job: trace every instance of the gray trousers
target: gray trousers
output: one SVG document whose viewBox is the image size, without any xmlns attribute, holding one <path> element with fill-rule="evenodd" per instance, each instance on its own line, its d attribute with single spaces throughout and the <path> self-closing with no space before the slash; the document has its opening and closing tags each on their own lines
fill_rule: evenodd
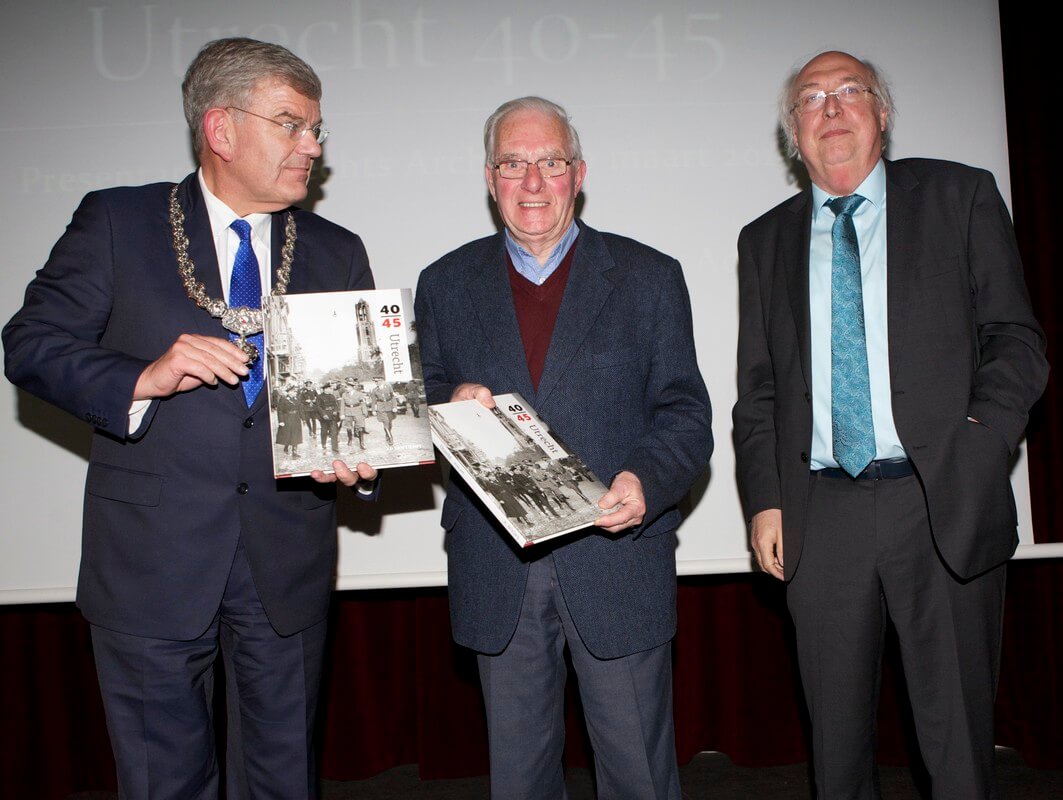
<svg viewBox="0 0 1063 800">
<path fill-rule="evenodd" d="M 671 643 L 609 661 L 596 658 L 585 648 L 569 614 L 557 578 L 552 554 L 531 563 L 521 614 L 512 640 L 500 655 L 477 655 L 488 723 L 492 797 L 496 800 L 557 800 L 566 798 L 562 765 L 564 742 L 564 690 L 567 673 L 563 652 L 568 643 L 594 754 L 595 774 L 599 800 L 679 800 L 680 794 L 673 728 L 671 680 Z"/>
<path fill-rule="evenodd" d="M 800 562 L 786 595 L 796 627 L 800 671 L 812 722 L 814 768 L 818 798 L 872 800 L 880 797 L 874 759 L 881 653 L 888 619 L 897 631 L 920 750 L 932 779 L 934 799 L 976 800 L 995 797 L 993 709 L 998 673 L 1005 576 L 1003 565 L 969 581 L 959 581 L 949 573 L 936 552 L 930 530 L 924 494 L 916 476 L 875 481 L 831 478 L 812 474 L 807 527 Z"/>
</svg>

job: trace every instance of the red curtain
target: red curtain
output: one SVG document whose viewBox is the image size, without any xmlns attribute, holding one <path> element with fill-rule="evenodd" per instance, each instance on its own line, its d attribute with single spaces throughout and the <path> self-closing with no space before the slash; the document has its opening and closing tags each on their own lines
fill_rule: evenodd
<svg viewBox="0 0 1063 800">
<path fill-rule="evenodd" d="M 439 590 L 344 593 L 336 598 L 321 720 L 322 776 L 336 780 L 362 779 L 399 764 L 418 763 L 424 779 L 487 773 L 486 735 L 474 658 L 451 643 L 445 591 Z M 684 578 L 679 591 L 680 630 L 674 645 L 677 742 L 682 763 L 706 748 L 725 752 L 737 763 L 751 767 L 807 760 L 804 713 L 781 586 L 759 575 Z M 0 609 L 0 638 L 4 651 L 0 676 L 5 743 L 0 750 L 0 796 L 62 799 L 73 791 L 114 788 L 114 773 L 91 656 L 87 627 L 74 607 L 62 605 Z M 1060 562 L 1016 562 L 1010 566 L 1003 664 L 998 702 L 998 743 L 1016 747 L 1032 767 L 1063 768 L 1058 732 L 1063 724 L 1063 699 L 1059 695 L 1060 659 L 1056 631 L 1063 620 L 1063 600 L 1055 589 L 1063 578 Z M 891 648 L 885 667 L 880 715 L 880 761 L 892 764 L 906 764 L 914 746 L 895 649 Z M 569 731 L 566 762 L 585 766 L 589 753 L 577 699 L 570 686 Z"/>
</svg>

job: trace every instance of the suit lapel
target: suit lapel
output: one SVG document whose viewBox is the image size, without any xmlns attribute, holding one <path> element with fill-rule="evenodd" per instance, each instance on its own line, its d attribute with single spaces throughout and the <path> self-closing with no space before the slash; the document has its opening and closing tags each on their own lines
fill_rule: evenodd
<svg viewBox="0 0 1063 800">
<path fill-rule="evenodd" d="M 208 297 L 215 298 L 224 297 L 219 266 L 207 209 L 201 192 L 197 175 L 194 173 L 183 181 L 178 192 L 178 198 L 185 215 L 185 231 L 189 241 L 188 252 L 195 266 L 196 279 L 204 285 Z M 187 296 L 183 296 L 181 301 L 192 310 L 197 330 L 201 335 L 229 339 L 229 333 L 222 325 L 220 320 L 214 318 L 206 311 L 197 307 Z M 219 382 L 218 391 L 224 393 L 233 412 L 244 416 L 249 412 L 241 386 L 230 387 Z M 264 391 L 260 394 L 252 408 L 256 408 L 263 399 Z"/>
<path fill-rule="evenodd" d="M 197 176 L 194 172 L 179 186 L 178 199 L 185 215 L 184 228 L 189 241 L 188 253 L 194 264 L 196 280 L 204 285 L 207 296 L 213 298 L 223 297 L 219 267 L 207 210 L 200 188 Z M 227 333 L 219 320 L 211 317 L 208 312 L 199 308 L 185 295 L 184 302 L 192 309 L 198 332 L 206 336 L 227 338 Z"/>
<path fill-rule="evenodd" d="M 918 190 L 918 182 L 905 167 L 886 161 L 887 193 L 887 311 L 888 341 L 891 382 L 897 382 L 897 358 L 907 351 L 902 340 L 907 323 L 912 275 L 918 259 L 918 243 L 922 241 L 922 225 L 921 196 Z"/>
<path fill-rule="evenodd" d="M 523 344 L 521 340 L 506 266 L 507 260 L 503 233 L 495 237 L 487 250 L 485 259 L 479 264 L 470 265 L 467 281 L 467 291 L 480 322 L 485 340 L 491 348 L 493 362 L 503 368 L 510 376 L 515 390 L 532 403 L 534 395 Z"/>
<path fill-rule="evenodd" d="M 909 171 L 886 160 L 887 192 L 887 307 L 889 348 L 892 380 L 896 379 L 896 355 L 904 351 L 902 337 L 906 324 L 912 270 L 917 258 L 916 246 L 921 239 L 918 183 Z M 779 235 L 779 259 L 784 266 L 791 310 L 796 328 L 802 371 L 807 389 L 811 386 L 811 343 L 809 309 L 809 258 L 812 204 L 810 191 L 805 191 L 792 200 L 787 209 L 795 217 L 793 224 L 785 225 Z"/>
<path fill-rule="evenodd" d="M 297 227 L 295 246 L 287 293 L 298 293 L 324 291 L 319 285 L 317 277 L 311 273 L 313 246 Z M 276 286 L 278 270 L 281 262 L 285 236 L 285 228 L 289 211 L 285 210 L 271 215 L 271 287 Z"/>
<path fill-rule="evenodd" d="M 614 287 L 606 274 L 615 264 L 599 233 L 580 223 L 580 233 L 574 245 L 576 249 L 569 277 L 550 342 L 543 371 L 534 403 L 537 408 L 542 408 L 577 353 Z"/>
<path fill-rule="evenodd" d="M 806 190 L 793 199 L 787 209 L 793 216 L 791 224 L 784 225 L 780 232 L 778 257 L 784 265 L 791 310 L 795 325 L 800 354 L 801 367 L 807 391 L 811 386 L 811 343 L 809 305 L 809 258 L 812 202 L 810 191 Z"/>
</svg>

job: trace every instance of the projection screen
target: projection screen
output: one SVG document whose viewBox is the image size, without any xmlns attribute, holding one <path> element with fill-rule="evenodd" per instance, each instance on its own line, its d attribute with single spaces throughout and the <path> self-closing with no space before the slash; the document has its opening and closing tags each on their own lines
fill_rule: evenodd
<svg viewBox="0 0 1063 800">
<path fill-rule="evenodd" d="M 751 568 L 735 483 L 730 413 L 734 401 L 737 316 L 736 239 L 741 226 L 796 191 L 777 139 L 775 100 L 784 76 L 796 63 L 825 48 L 846 49 L 871 59 L 891 78 L 899 111 L 891 155 L 947 158 L 991 169 L 1005 198 L 1009 191 L 997 0 L 953 0 L 871 3 L 705 0 L 647 3 L 613 0 L 554 2 L 399 0 L 176 2 L 42 0 L 6 7 L 0 41 L 3 92 L 1 217 L 5 252 L 0 317 L 8 319 L 84 193 L 95 188 L 180 179 L 194 168 L 178 85 L 199 46 L 219 36 L 244 35 L 283 43 L 312 64 L 324 80 L 323 115 L 331 131 L 310 198 L 315 211 L 363 236 L 380 287 L 414 287 L 419 271 L 446 251 L 495 231 L 482 174 L 482 124 L 494 107 L 513 97 L 536 93 L 565 104 L 580 132 L 588 165 L 581 215 L 591 226 L 633 237 L 680 259 L 691 291 L 699 360 L 714 404 L 716 445 L 711 474 L 692 491 L 678 551 L 679 573 L 737 572 Z M 0 391 L 0 435 L 5 443 L 1 482 L 6 520 L 0 537 L 0 602 L 70 601 L 77 573 L 82 495 L 90 428 L 8 385 Z M 342 503 L 338 589 L 443 585 L 446 566 L 439 520 L 442 491 L 438 467 L 389 471 L 379 504 Z M 1051 554 L 1053 546 L 1032 543 L 1026 464 L 1021 455 L 1012 475 L 1020 514 L 1021 554 Z"/>
</svg>

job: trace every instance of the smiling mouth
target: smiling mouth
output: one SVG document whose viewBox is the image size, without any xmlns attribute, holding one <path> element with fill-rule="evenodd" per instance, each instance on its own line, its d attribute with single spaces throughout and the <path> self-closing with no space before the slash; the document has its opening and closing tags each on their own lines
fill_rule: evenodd
<svg viewBox="0 0 1063 800">
<path fill-rule="evenodd" d="M 523 208 L 543 208 L 548 206 L 549 204 L 545 202 L 521 202 L 517 204 Z"/>
</svg>

